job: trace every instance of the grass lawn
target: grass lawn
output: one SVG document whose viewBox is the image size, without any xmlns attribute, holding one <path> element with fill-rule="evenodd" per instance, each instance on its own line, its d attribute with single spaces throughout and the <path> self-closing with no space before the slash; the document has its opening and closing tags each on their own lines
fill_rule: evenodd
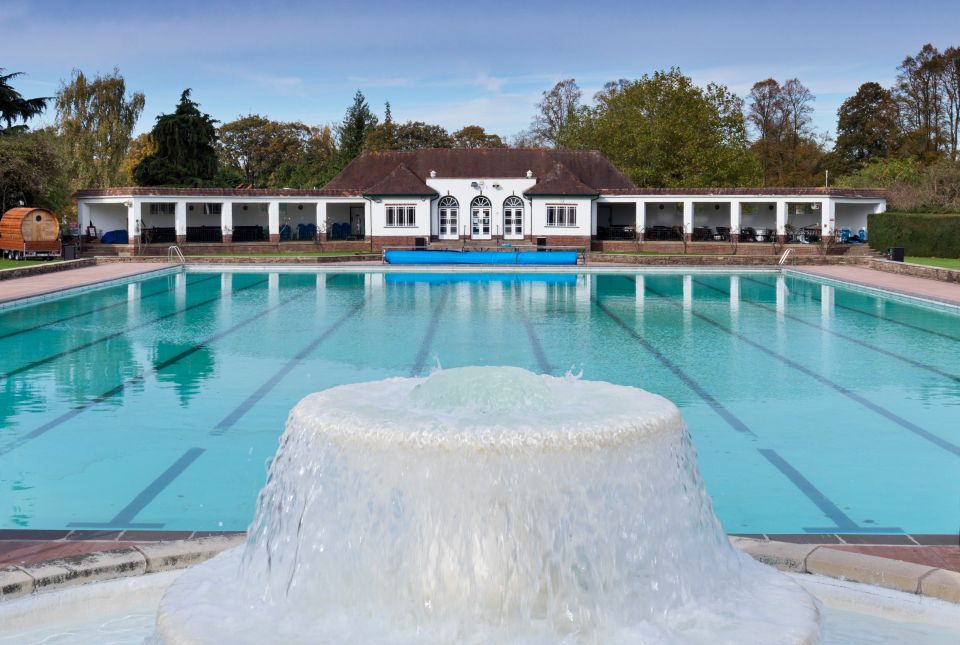
<svg viewBox="0 0 960 645">
<path fill-rule="evenodd" d="M 23 261 L 0 259 L 0 269 L 18 268 L 33 265 L 45 263 L 49 261 L 40 260 L 28 261 L 27 260 Z"/>
<path fill-rule="evenodd" d="M 931 266 L 960 270 L 960 259 L 925 257 L 906 256 L 905 260 L 910 263 L 921 264 Z"/>
</svg>

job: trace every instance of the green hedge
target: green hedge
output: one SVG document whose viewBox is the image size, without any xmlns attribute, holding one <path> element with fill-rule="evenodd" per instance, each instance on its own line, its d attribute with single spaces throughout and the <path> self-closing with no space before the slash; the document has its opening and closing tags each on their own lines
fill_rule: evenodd
<svg viewBox="0 0 960 645">
<path fill-rule="evenodd" d="M 960 258 L 960 214 L 940 214 L 888 212 L 868 215 L 869 244 L 872 248 L 885 253 L 888 247 L 899 246 L 904 247 L 906 255 L 926 257 Z"/>
</svg>

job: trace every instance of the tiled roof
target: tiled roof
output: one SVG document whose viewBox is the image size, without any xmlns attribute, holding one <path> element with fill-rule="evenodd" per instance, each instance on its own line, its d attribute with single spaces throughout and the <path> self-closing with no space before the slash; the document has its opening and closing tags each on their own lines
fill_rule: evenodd
<svg viewBox="0 0 960 645">
<path fill-rule="evenodd" d="M 140 186 L 136 187 L 119 187 L 96 189 L 80 189 L 73 194 L 73 198 L 96 197 L 159 196 L 180 197 L 325 197 L 354 196 L 354 193 L 325 189 L 263 189 L 241 188 L 187 188 L 147 187 Z"/>
<path fill-rule="evenodd" d="M 628 190 L 603 190 L 604 195 L 655 196 L 722 196 L 726 197 L 734 196 L 777 197 L 789 196 L 832 197 L 839 197 L 873 199 L 885 199 L 887 195 L 887 190 L 878 188 L 802 187 L 774 187 L 754 188 L 732 187 L 697 188 L 675 187 L 677 188 L 636 188 Z"/>
<path fill-rule="evenodd" d="M 380 181 L 364 191 L 364 195 L 377 196 L 400 195 L 407 196 L 438 196 L 437 191 L 429 187 L 408 168 L 404 163 L 400 163 L 396 168 Z"/>
<path fill-rule="evenodd" d="M 583 196 L 594 196 L 599 195 L 599 191 L 583 183 L 561 163 L 557 163 L 550 172 L 533 186 L 524 193 L 528 195 L 552 196 L 556 195 Z"/>
<path fill-rule="evenodd" d="M 529 148 L 453 148 L 449 149 L 422 149 L 411 151 L 365 152 L 354 160 L 323 188 L 355 194 L 371 194 L 372 187 L 380 182 L 402 164 L 423 182 L 434 170 L 439 178 L 485 179 L 490 178 L 525 178 L 530 170 L 536 179 L 545 178 L 559 162 L 580 182 L 591 188 L 592 195 L 608 189 L 633 190 L 635 186 L 601 154 L 595 151 L 575 151 Z"/>
</svg>

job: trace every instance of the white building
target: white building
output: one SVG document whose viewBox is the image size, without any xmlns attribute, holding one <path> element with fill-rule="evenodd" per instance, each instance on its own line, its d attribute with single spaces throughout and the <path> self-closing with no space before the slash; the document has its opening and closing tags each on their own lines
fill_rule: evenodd
<svg viewBox="0 0 960 645">
<path fill-rule="evenodd" d="M 91 243 L 217 245 L 281 244 L 291 246 L 323 244 L 326 248 L 381 248 L 385 246 L 412 246 L 418 241 L 434 243 L 538 243 L 552 246 L 607 247 L 640 241 L 668 244 L 686 241 L 728 244 L 732 242 L 808 242 L 823 234 L 836 235 L 845 229 L 854 235 L 867 226 L 867 214 L 885 211 L 884 191 L 869 189 L 812 188 L 788 189 L 761 188 L 638 189 L 598 151 L 504 149 L 426 149 L 404 152 L 365 152 L 322 189 L 245 189 L 115 188 L 76 192 L 81 230 Z"/>
</svg>

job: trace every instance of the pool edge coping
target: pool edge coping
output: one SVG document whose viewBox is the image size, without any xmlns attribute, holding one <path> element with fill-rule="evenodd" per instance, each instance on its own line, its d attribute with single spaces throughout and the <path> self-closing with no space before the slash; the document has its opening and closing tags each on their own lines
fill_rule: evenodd
<svg viewBox="0 0 960 645">
<path fill-rule="evenodd" d="M 960 304 L 914 294 L 904 291 L 888 289 L 856 281 L 839 279 L 808 272 L 798 268 L 782 268 L 781 273 L 785 276 L 798 278 L 825 285 L 867 292 L 868 294 L 902 303 L 955 314 L 960 314 Z"/>
<path fill-rule="evenodd" d="M 16 599 L 91 583 L 184 569 L 209 559 L 227 549 L 242 544 L 246 539 L 245 535 L 194 538 L 186 540 L 140 544 L 129 547 L 9 567 L 0 569 L 0 604 Z M 734 548 L 760 562 L 785 572 L 811 574 L 871 585 L 960 604 L 960 573 L 946 569 L 878 556 L 834 549 L 825 544 L 802 544 L 733 536 L 728 538 Z"/>
</svg>

